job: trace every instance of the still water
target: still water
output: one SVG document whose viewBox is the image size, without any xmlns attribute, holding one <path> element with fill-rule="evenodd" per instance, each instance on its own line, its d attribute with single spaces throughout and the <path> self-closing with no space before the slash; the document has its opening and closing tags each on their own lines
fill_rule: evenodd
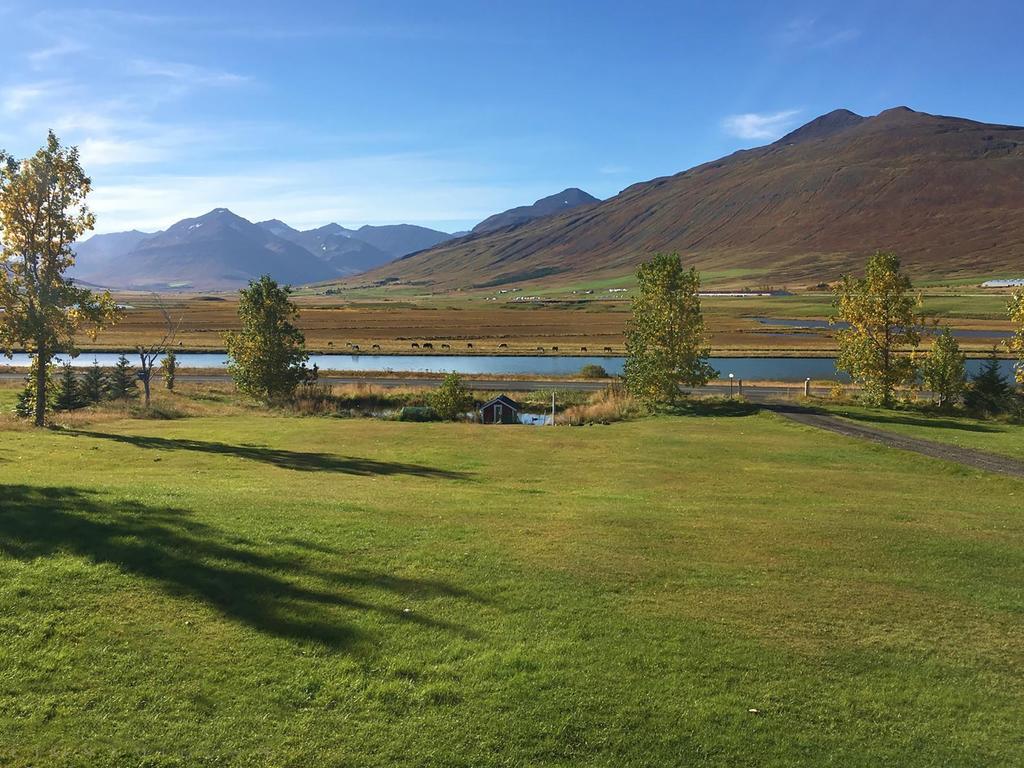
<svg viewBox="0 0 1024 768">
<path fill-rule="evenodd" d="M 624 358 L 611 356 L 517 356 L 365 355 L 310 355 L 309 365 L 315 364 L 321 372 L 336 371 L 431 373 L 454 371 L 466 374 L 501 375 L 572 375 L 588 364 L 601 365 L 610 375 L 622 374 Z M 847 376 L 836 373 L 834 358 L 785 357 L 719 357 L 708 360 L 724 379 L 731 373 L 738 379 L 749 381 L 762 380 L 801 381 L 807 378 L 848 380 Z M 179 368 L 224 368 L 227 364 L 226 355 L 219 353 L 177 354 Z M 102 366 L 112 366 L 119 357 L 116 353 L 85 353 L 72 360 L 74 367 L 90 366 L 94 359 Z M 0 365 L 28 366 L 29 358 L 24 354 L 16 354 L 9 360 L 0 357 Z M 1012 379 L 1014 362 L 1003 359 L 1001 366 L 1003 374 Z M 970 360 L 967 365 L 969 373 L 973 374 L 980 368 L 982 361 Z"/>
</svg>

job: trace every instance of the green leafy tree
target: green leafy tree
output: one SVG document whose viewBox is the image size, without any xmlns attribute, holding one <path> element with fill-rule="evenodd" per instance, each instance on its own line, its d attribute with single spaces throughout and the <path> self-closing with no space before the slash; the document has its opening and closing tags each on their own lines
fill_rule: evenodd
<svg viewBox="0 0 1024 768">
<path fill-rule="evenodd" d="M 900 260 L 894 253 L 878 252 L 870 258 L 863 279 L 845 275 L 835 289 L 834 304 L 839 316 L 832 320 L 846 322 L 850 326 L 837 333 L 839 352 L 836 368 L 846 372 L 863 387 L 866 400 L 888 407 L 892 405 L 896 387 L 912 384 L 916 377 L 916 364 L 912 357 L 901 352 L 901 348 L 918 346 L 921 337 L 916 330 L 919 299 L 911 293 L 911 281 L 900 270 Z"/>
<path fill-rule="evenodd" d="M 966 386 L 966 356 L 960 351 L 959 344 L 948 326 L 935 340 L 933 346 L 921 362 L 920 369 L 924 385 L 937 396 L 939 408 L 949 409 L 961 398 Z"/>
<path fill-rule="evenodd" d="M 83 407 L 87 404 L 82 392 L 81 384 L 70 361 L 62 363 L 60 376 L 57 382 L 54 403 L 54 410 L 61 411 L 71 411 Z"/>
<path fill-rule="evenodd" d="M 1001 371 L 1001 362 L 999 358 L 997 349 L 993 348 L 991 356 L 986 360 L 978 374 L 973 377 L 964 398 L 965 405 L 970 411 L 979 415 L 994 415 L 1005 412 L 1010 406 L 1012 390 L 1009 383 Z"/>
<path fill-rule="evenodd" d="M 704 323 L 699 295 L 700 278 L 695 268 L 683 269 L 679 253 L 655 255 L 652 260 L 641 265 L 637 271 L 638 291 L 632 302 L 632 311 L 626 334 L 625 380 L 628 391 L 647 406 L 675 403 L 680 396 L 680 385 L 702 386 L 716 374 L 707 361 L 710 351 L 706 343 Z"/>
<path fill-rule="evenodd" d="M 473 407 L 473 398 L 465 387 L 461 378 L 457 373 L 453 372 L 446 375 L 437 389 L 430 393 L 428 400 L 430 405 L 443 420 L 456 420 Z"/>
<path fill-rule="evenodd" d="M 1017 355 L 1017 362 L 1015 368 L 1015 378 L 1018 383 L 1024 384 L 1024 292 L 1013 295 L 1010 304 L 1010 316 L 1015 325 L 1015 333 L 1011 343 L 1011 350 Z"/>
<path fill-rule="evenodd" d="M 44 403 L 43 409 L 44 413 L 53 410 L 54 389 L 52 378 L 52 363 L 41 367 L 47 380 L 46 385 L 42 388 L 38 387 L 37 378 L 40 374 L 40 367 L 33 356 L 26 379 L 26 384 L 23 390 L 18 394 L 14 411 L 21 418 L 35 418 L 38 410 L 36 405 L 38 393 L 42 391 L 47 399 Z"/>
<path fill-rule="evenodd" d="M 175 380 L 177 364 L 176 354 L 172 351 L 168 351 L 161 364 L 164 382 L 167 389 L 173 392 L 175 385 Z"/>
<path fill-rule="evenodd" d="M 291 287 L 282 287 L 269 276 L 265 275 L 241 291 L 238 312 L 242 330 L 225 335 L 225 342 L 230 359 L 229 370 L 239 390 L 253 398 L 267 402 L 279 401 L 293 394 L 297 386 L 314 378 L 305 364 L 308 359 L 304 336 L 294 324 L 299 315 L 297 308 L 290 299 Z"/>
<path fill-rule="evenodd" d="M 91 404 L 99 403 L 105 397 L 108 390 L 108 384 L 104 372 L 100 367 L 97 360 L 94 358 L 93 364 L 87 369 L 81 381 L 82 393 L 85 400 Z"/>
<path fill-rule="evenodd" d="M 64 274 L 75 263 L 71 245 L 84 233 L 92 229 L 95 218 L 84 203 L 92 184 L 80 166 L 77 148 L 63 148 L 56 136 L 50 132 L 45 146 L 34 155 L 20 162 L 0 152 L 0 309 L 0 349 L 9 356 L 17 346 L 33 353 L 37 370 L 34 421 L 37 426 L 44 425 L 48 380 L 45 371 L 56 352 L 73 353 L 76 333 L 85 325 L 95 331 L 116 317 L 116 306 L 108 293 L 98 296 L 76 284 Z"/>
<path fill-rule="evenodd" d="M 108 396 L 114 400 L 127 400 L 138 396 L 137 381 L 135 370 L 126 356 L 122 354 L 111 371 L 107 379 L 108 383 Z"/>
</svg>

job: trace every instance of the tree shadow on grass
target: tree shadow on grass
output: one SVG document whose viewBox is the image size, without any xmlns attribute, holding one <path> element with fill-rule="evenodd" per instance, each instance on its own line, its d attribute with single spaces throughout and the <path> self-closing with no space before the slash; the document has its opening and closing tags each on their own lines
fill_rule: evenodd
<svg viewBox="0 0 1024 768">
<path fill-rule="evenodd" d="M 468 473 L 409 463 L 380 461 L 362 457 L 340 456 L 324 453 L 293 451 L 249 444 L 234 445 L 227 443 L 179 438 L 169 438 L 141 435 L 127 435 L 81 430 L 67 430 L 64 434 L 112 441 L 132 445 L 138 448 L 167 451 L 181 450 L 232 456 L 298 471 L 336 472 L 355 475 L 408 475 L 436 479 L 457 480 L 470 478 Z"/>
<path fill-rule="evenodd" d="M 123 572 L 147 580 L 170 595 L 188 598 L 208 605 L 227 618 L 272 636 L 313 642 L 340 649 L 358 643 L 362 633 L 350 624 L 351 612 L 374 612 L 391 619 L 470 636 L 464 628 L 397 607 L 372 603 L 351 594 L 373 588 L 394 596 L 450 597 L 480 601 L 473 593 L 433 580 L 423 581 L 364 570 L 342 572 L 320 569 L 282 551 L 266 552 L 254 543 L 194 520 L 188 510 L 148 506 L 137 501 L 113 500 L 102 495 L 68 487 L 43 488 L 21 485 L 0 486 L 0 552 L 24 561 L 64 554 L 80 556 L 98 564 L 111 564 Z"/>
<path fill-rule="evenodd" d="M 740 417 L 753 415 L 760 410 L 760 406 L 740 399 L 722 398 L 700 399 L 695 398 L 682 400 L 671 406 L 667 406 L 664 413 L 683 416 Z"/>
<path fill-rule="evenodd" d="M 880 413 L 876 412 L 867 413 L 843 411 L 839 414 L 846 418 L 857 421 L 880 424 L 895 424 L 986 433 L 997 433 L 1003 431 L 997 427 L 989 425 L 959 421 L 955 419 L 938 416 L 920 416 L 899 412 Z"/>
</svg>

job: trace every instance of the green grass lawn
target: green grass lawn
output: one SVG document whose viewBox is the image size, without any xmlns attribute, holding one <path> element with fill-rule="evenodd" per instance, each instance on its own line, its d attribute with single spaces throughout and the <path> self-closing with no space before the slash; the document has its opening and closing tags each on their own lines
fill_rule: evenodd
<svg viewBox="0 0 1024 768">
<path fill-rule="evenodd" d="M 825 405 L 826 409 L 836 414 L 861 423 L 912 436 L 956 445 L 967 448 L 1008 455 L 1017 458 L 1024 459 L 1024 426 L 990 420 L 981 420 L 959 415 L 947 415 L 905 411 L 888 410 L 850 405 Z"/>
<path fill-rule="evenodd" d="M 1013 765 L 1024 755 L 1020 713 L 1024 710 L 1024 483 L 842 438 L 768 416 L 658 418 L 604 427 L 542 429 L 284 417 L 250 414 L 166 421 L 112 420 L 69 431 L 0 431 L 0 764 L 15 766 L 329 766 Z"/>
</svg>

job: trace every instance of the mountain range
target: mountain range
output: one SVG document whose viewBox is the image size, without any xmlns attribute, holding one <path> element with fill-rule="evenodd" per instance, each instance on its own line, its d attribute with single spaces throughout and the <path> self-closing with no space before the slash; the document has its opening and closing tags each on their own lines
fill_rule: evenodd
<svg viewBox="0 0 1024 768">
<path fill-rule="evenodd" d="M 621 276 L 633 271 L 638 263 L 656 251 L 677 251 L 714 280 L 737 279 L 777 284 L 828 281 L 863 266 L 865 257 L 876 249 L 896 250 L 912 276 L 945 277 L 1019 274 L 1024 266 L 1024 128 L 928 114 L 900 106 L 868 118 L 843 109 L 823 115 L 769 145 L 737 152 L 678 174 L 632 185 L 614 197 L 537 220 L 452 241 L 376 269 L 360 279 L 411 282 L 440 289 L 490 286 L 542 279 L 563 281 Z"/>
<path fill-rule="evenodd" d="M 180 221 L 163 232 L 146 233 L 135 230 L 94 236 L 76 246 L 76 263 L 71 273 L 78 281 L 110 287 L 158 290 L 175 289 L 215 290 L 236 288 L 266 272 L 283 283 L 298 284 L 335 280 L 358 274 L 403 257 L 472 234 L 468 232 L 451 234 L 415 225 L 399 224 L 348 229 L 335 223 L 302 232 L 277 219 L 253 223 L 221 207 L 201 216 Z M 490 218 L 506 221 L 498 226 L 505 227 L 596 200 L 582 191 L 573 189 Z M 556 197 L 563 202 L 551 203 Z"/>
</svg>

